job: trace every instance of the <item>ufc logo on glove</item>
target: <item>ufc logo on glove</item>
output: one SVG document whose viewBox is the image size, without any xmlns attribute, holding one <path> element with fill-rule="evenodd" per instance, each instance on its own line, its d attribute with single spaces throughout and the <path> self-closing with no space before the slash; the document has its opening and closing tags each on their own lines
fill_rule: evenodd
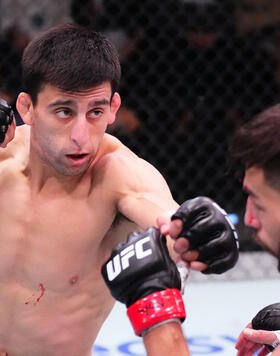
<svg viewBox="0 0 280 356">
<path fill-rule="evenodd" d="M 134 255 L 137 260 L 140 260 L 152 254 L 152 249 L 150 248 L 151 244 L 151 238 L 152 237 L 148 236 L 127 247 L 118 254 L 111 260 L 106 265 L 108 279 L 111 281 L 115 279 L 122 271 L 126 269 L 130 266 L 129 261 Z"/>
<path fill-rule="evenodd" d="M 154 227 L 151 227 L 143 232 L 132 232 L 128 237 L 128 241 L 124 243 L 119 243 L 113 250 L 110 258 L 102 267 L 102 274 L 105 282 L 110 289 L 112 296 L 117 300 L 127 305 L 127 314 L 133 326 L 135 333 L 139 336 L 144 334 L 151 328 L 166 322 L 173 321 L 182 322 L 185 318 L 185 312 L 183 300 L 180 292 L 181 286 L 181 280 L 180 275 L 175 264 L 170 258 L 166 244 L 166 240 L 165 236 L 161 235 L 159 230 Z"/>
</svg>

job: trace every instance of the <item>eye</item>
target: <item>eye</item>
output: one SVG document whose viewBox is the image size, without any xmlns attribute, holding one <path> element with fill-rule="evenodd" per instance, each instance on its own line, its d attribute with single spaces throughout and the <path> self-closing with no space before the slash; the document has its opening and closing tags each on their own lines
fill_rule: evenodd
<svg viewBox="0 0 280 356">
<path fill-rule="evenodd" d="M 101 109 L 95 109 L 91 111 L 90 110 L 89 116 L 93 118 L 97 118 L 101 116 L 103 112 Z"/>
<path fill-rule="evenodd" d="M 259 204 L 255 201 L 253 199 L 253 207 L 255 211 L 257 211 L 261 212 L 265 211 L 264 207 L 260 204 Z"/>
<path fill-rule="evenodd" d="M 261 206 L 257 204 L 254 204 L 256 210 L 259 211 L 264 211 L 264 208 Z"/>
<path fill-rule="evenodd" d="M 64 109 L 60 109 L 56 111 L 56 115 L 60 118 L 65 119 L 63 118 L 67 118 L 71 116 L 71 110 L 63 108 Z"/>
</svg>

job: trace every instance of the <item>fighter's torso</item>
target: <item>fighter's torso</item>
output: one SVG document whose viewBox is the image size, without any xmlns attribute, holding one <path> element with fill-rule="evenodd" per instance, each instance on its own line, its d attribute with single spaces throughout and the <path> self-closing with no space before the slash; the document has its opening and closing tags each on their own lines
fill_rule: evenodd
<svg viewBox="0 0 280 356">
<path fill-rule="evenodd" d="M 113 302 L 105 286 L 100 273 L 101 266 L 117 241 L 128 227 L 126 220 L 122 219 L 117 227 L 112 229 L 112 224 L 116 218 L 115 192 L 110 190 L 110 183 L 102 172 L 104 164 L 99 167 L 96 178 L 85 177 L 74 190 L 61 189 L 34 191 L 30 183 L 29 174 L 25 171 L 23 161 L 14 156 L 0 163 L 0 321 L 0 351 L 7 352 L 9 356 L 52 356 L 56 355 L 79 356 L 88 356 L 93 342 L 104 320 L 112 308 Z"/>
</svg>

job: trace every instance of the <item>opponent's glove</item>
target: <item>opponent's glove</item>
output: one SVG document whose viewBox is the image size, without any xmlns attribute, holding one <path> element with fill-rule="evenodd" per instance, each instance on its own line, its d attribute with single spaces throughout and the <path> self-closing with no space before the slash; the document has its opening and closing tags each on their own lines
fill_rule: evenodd
<svg viewBox="0 0 280 356">
<path fill-rule="evenodd" d="M 237 233 L 232 223 L 223 209 L 211 199 L 207 197 L 198 197 L 193 199 L 185 201 L 171 218 L 170 220 L 181 219 L 183 223 L 183 229 L 179 236 L 187 238 L 190 244 L 190 250 L 198 250 L 199 254 L 198 260 L 210 266 L 202 272 L 206 274 L 213 273 L 219 274 L 224 272 L 233 267 L 236 263 L 238 259 L 238 252 L 239 246 Z"/>
<path fill-rule="evenodd" d="M 12 124 L 13 120 L 13 115 L 14 115 L 13 111 L 11 107 L 4 99 L 0 98 L 0 144 L 4 142 L 6 133 L 8 129 L 8 126 Z"/>
<path fill-rule="evenodd" d="M 180 291 L 181 285 L 180 275 L 175 264 L 170 258 L 166 244 L 166 237 L 160 234 L 159 230 L 154 227 L 152 227 L 143 232 L 133 232 L 129 234 L 127 242 L 118 244 L 113 250 L 111 256 L 108 260 L 102 267 L 102 275 L 114 298 L 127 305 L 127 313 L 136 334 L 140 336 L 149 329 L 164 322 L 180 319 L 182 322 L 185 318 L 185 312 L 184 305 Z"/>
<path fill-rule="evenodd" d="M 274 335 L 275 334 L 277 339 L 274 343 L 270 345 L 266 344 L 265 346 L 271 351 L 273 351 L 279 344 L 280 346 L 280 303 L 274 303 L 260 310 L 252 320 L 252 328 L 257 330 L 261 330 L 274 331 Z"/>
</svg>

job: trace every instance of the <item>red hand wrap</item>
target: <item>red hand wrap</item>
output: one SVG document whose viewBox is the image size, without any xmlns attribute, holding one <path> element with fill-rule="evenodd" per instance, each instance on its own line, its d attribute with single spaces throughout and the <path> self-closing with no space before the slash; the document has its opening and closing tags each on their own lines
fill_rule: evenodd
<svg viewBox="0 0 280 356">
<path fill-rule="evenodd" d="M 182 297 L 181 292 L 177 289 L 166 289 L 149 295 L 137 301 L 133 304 L 127 309 L 127 313 L 133 327 L 136 335 L 139 336 L 146 330 L 154 325 L 166 320 L 173 318 L 179 318 L 184 321 L 186 314 Z"/>
</svg>

